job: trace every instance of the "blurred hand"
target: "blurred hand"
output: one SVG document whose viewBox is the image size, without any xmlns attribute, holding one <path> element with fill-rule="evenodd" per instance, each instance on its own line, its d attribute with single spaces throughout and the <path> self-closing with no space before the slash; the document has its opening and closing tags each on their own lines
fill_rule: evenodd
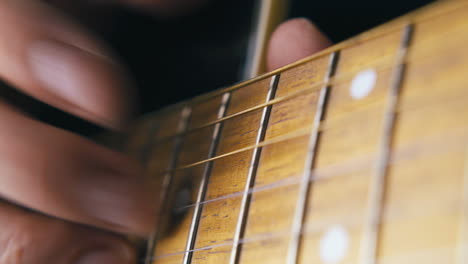
<svg viewBox="0 0 468 264">
<path fill-rule="evenodd" d="M 154 195 L 145 183 L 142 169 L 135 163 L 123 155 L 98 145 L 84 138 L 26 117 L 21 112 L 0 99 L 0 197 L 10 202 L 0 202 L 0 263 L 11 264 L 41 263 L 118 264 L 135 263 L 135 250 L 117 234 L 133 234 L 145 236 L 151 232 L 155 221 Z M 73 19 L 67 17 L 60 10 L 72 10 L 77 1 L 1 0 L 0 8 L 0 78 L 28 94 L 51 105 L 105 127 L 118 129 L 132 116 L 132 84 L 124 68 L 106 45 L 80 25 L 79 14 Z M 301 58 L 328 46 L 330 42 L 307 20 L 297 19 L 282 24 L 273 35 L 268 54 L 268 66 L 271 70 Z M 95 0 L 111 4 L 121 4 L 152 11 L 156 14 L 173 15 L 193 8 L 207 0 Z"/>
</svg>

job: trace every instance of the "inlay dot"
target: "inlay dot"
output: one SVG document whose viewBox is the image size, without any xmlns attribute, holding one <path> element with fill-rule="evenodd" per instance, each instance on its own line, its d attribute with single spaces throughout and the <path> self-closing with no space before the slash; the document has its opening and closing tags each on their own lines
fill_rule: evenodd
<svg viewBox="0 0 468 264">
<path fill-rule="evenodd" d="M 374 87 L 376 83 L 377 78 L 377 74 L 375 70 L 373 69 L 367 69 L 360 72 L 356 75 L 352 81 L 350 88 L 350 93 L 352 98 L 357 99 L 361 99 L 365 97 L 371 92 Z"/>
<path fill-rule="evenodd" d="M 337 225 L 331 227 L 325 232 L 321 238 L 319 247 L 320 247 L 319 251 L 320 257 L 323 262 L 328 264 L 332 264 L 340 262 L 346 255 L 348 251 L 349 245 L 349 236 L 347 230 L 341 226 Z"/>
</svg>

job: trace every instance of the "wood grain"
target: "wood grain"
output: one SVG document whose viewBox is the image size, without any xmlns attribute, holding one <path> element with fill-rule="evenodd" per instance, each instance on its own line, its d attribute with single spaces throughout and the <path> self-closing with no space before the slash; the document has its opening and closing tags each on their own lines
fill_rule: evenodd
<svg viewBox="0 0 468 264">
<path fill-rule="evenodd" d="M 190 186 L 192 199 L 181 222 L 156 244 L 154 263 L 182 263 L 197 192 L 204 169 L 210 162 L 212 166 L 191 263 L 228 263 L 247 175 L 263 109 L 248 110 L 265 103 L 272 76 L 279 75 L 276 99 L 302 91 L 301 95 L 279 101 L 271 106 L 271 114 L 266 132 L 266 142 L 295 132 L 311 130 L 320 88 L 327 84 L 330 89 L 325 116 L 320 125 L 320 134 L 304 222 L 304 232 L 300 240 L 299 263 L 324 263 L 322 244 L 327 232 L 338 226 L 346 231 L 349 244 L 342 259 L 335 263 L 358 263 L 368 203 L 370 183 L 382 134 L 383 117 L 404 25 L 412 24 L 414 28 L 400 94 L 384 196 L 383 217 L 378 230 L 378 263 L 467 263 L 461 253 L 468 239 L 462 231 L 466 229 L 465 178 L 467 174 L 468 91 L 466 87 L 468 80 L 468 1 L 453 1 L 440 2 L 337 45 L 309 58 L 246 82 L 183 102 L 148 117 L 132 128 L 125 150 L 145 163 L 153 182 L 158 182 L 156 175 L 167 172 L 177 135 L 183 139 L 176 169 L 172 171 L 175 183 L 170 192 L 175 192 L 183 186 Z M 263 146 L 255 172 L 256 178 L 246 222 L 239 263 L 285 263 L 289 245 L 293 215 L 298 195 L 300 177 L 305 168 L 310 136 L 303 135 Z M 351 81 L 360 71 L 373 68 L 377 74 L 376 86 L 363 99 L 355 99 L 350 94 Z M 215 154 L 228 154 L 224 158 L 207 161 L 215 122 L 222 122 L 221 136 Z M 176 134 L 182 107 L 190 108 L 192 113 L 187 134 Z M 340 53 L 335 75 L 328 83 L 324 83 L 330 52 Z M 232 93 L 225 120 L 216 121 L 223 93 Z M 229 153 L 249 146 L 253 148 L 233 154 Z M 183 166 L 199 162 L 196 166 Z"/>
</svg>

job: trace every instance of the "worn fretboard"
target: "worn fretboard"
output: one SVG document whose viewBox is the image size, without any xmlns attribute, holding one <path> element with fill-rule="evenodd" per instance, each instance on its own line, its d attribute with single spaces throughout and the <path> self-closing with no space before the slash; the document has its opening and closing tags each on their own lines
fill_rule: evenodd
<svg viewBox="0 0 468 264">
<path fill-rule="evenodd" d="M 169 234 L 160 225 L 149 244 L 150 251 L 145 263 L 165 264 L 170 263 L 256 263 L 355 263 L 364 264 L 387 263 L 468 263 L 468 206 L 468 48 L 468 1 L 448 1 L 435 4 L 286 67 L 246 82 L 183 102 L 146 117 L 133 128 L 127 143 L 127 151 L 142 161 L 150 174 L 159 185 L 155 198 L 161 217 L 177 209 L 187 212 Z M 191 203 L 175 208 L 168 197 L 186 187 L 192 195 Z"/>
</svg>

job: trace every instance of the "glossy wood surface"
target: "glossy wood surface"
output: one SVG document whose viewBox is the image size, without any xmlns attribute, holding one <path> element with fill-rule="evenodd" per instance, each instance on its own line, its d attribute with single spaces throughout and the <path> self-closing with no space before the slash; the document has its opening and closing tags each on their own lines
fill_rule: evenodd
<svg viewBox="0 0 468 264">
<path fill-rule="evenodd" d="M 165 174 L 175 178 L 170 193 L 183 186 L 190 186 L 192 199 L 181 222 L 158 241 L 150 264 L 183 263 L 198 190 L 206 168 L 210 166 L 207 188 L 201 207 L 201 214 L 189 263 L 230 263 L 234 238 L 244 195 L 251 197 L 242 235 L 239 263 L 286 263 L 295 208 L 298 199 L 301 175 L 306 171 L 308 148 L 320 91 L 326 85 L 329 89 L 324 118 L 320 121 L 318 146 L 314 161 L 297 262 L 302 263 L 362 263 L 360 256 L 369 205 L 369 198 L 381 141 L 384 115 L 388 109 L 387 100 L 394 75 L 404 27 L 410 24 L 413 29 L 411 41 L 404 62 L 406 66 L 396 108 L 395 128 L 391 132 L 392 141 L 385 179 L 381 217 L 378 231 L 376 263 L 467 263 L 467 209 L 468 103 L 468 1 L 446 1 L 437 3 L 294 64 L 244 83 L 181 103 L 149 116 L 134 127 L 127 143 L 127 151 L 147 164 L 148 172 L 155 179 Z M 326 261 L 323 248 L 328 232 L 337 227 L 345 231 L 348 243 L 343 256 L 335 262 Z M 349 92 L 353 79 L 361 72 L 370 69 L 376 72 L 377 78 L 372 90 L 362 98 L 357 99 Z M 335 75 L 324 84 L 332 52 L 339 53 Z M 213 158 L 208 155 L 216 124 L 221 124 L 219 137 Z M 225 116 L 217 117 L 224 93 L 231 95 Z M 244 192 L 249 169 L 254 171 L 254 187 L 248 195 Z M 192 111 L 185 131 L 180 130 L 183 108 Z M 268 102 L 267 97 L 275 74 L 278 79 L 275 97 Z M 271 111 L 267 125 L 261 123 L 262 112 L 267 106 Z M 256 146 L 255 139 L 265 129 L 265 140 Z M 258 164 L 250 168 L 254 155 L 258 155 Z M 173 147 L 181 140 L 180 150 Z"/>
</svg>

